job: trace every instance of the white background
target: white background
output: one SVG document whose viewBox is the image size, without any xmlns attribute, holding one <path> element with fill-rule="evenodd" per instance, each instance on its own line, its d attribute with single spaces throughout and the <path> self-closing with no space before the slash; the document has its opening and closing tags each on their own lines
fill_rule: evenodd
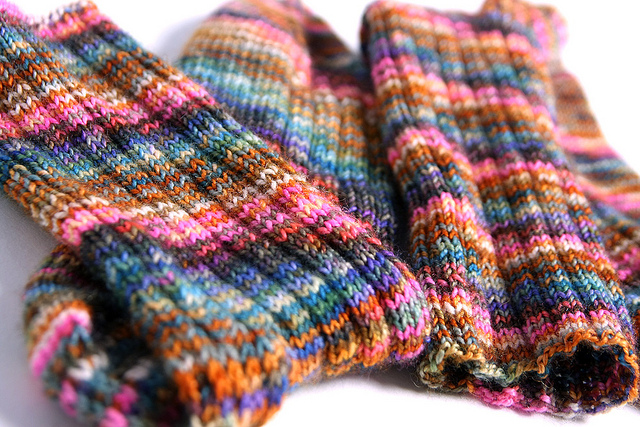
<svg viewBox="0 0 640 427">
<path fill-rule="evenodd" d="M 449 423 L 482 426 L 512 425 L 517 426 L 559 425 L 567 422 L 549 416 L 525 415 L 506 409 L 496 410 L 466 396 L 437 393 L 414 385 L 409 372 L 392 371 L 368 376 L 351 376 L 302 387 L 292 394 L 268 426 L 417 426 Z M 640 154 L 638 130 L 640 122 L 639 48 L 640 34 L 640 3 L 633 0 L 611 0 L 604 2 L 593 0 L 547 0 L 559 9 L 568 22 L 569 38 L 563 57 L 566 67 L 579 77 L 607 139 L 636 170 L 640 170 Z M 37 227 L 19 207 L 2 195 L 0 199 L 0 427 L 73 427 L 78 426 L 41 393 L 40 386 L 27 369 L 26 353 L 21 333 L 21 288 L 55 244 L 53 238 Z M 149 49 L 170 61 L 175 60 L 194 29 L 221 2 L 189 0 L 170 1 L 97 0 L 98 7 Z M 368 1 L 307 0 L 308 6 L 329 22 L 349 45 L 356 48 L 361 14 Z M 640 409 L 629 406 L 569 424 L 595 426 L 635 424 L 640 418 Z M 480 8 L 482 0 L 413 0 L 443 11 L 454 9 L 472 12 Z M 62 0 L 23 0 L 19 5 L 24 12 L 40 16 L 61 5 Z"/>
</svg>

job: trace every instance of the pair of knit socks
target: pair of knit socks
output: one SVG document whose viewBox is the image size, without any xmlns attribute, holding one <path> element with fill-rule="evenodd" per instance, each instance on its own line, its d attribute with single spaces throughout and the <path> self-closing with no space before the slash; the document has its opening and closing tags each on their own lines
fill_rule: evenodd
<svg viewBox="0 0 640 427">
<path fill-rule="evenodd" d="M 14 8 L 3 5 L 1 48 L 0 175 L 5 191 L 62 242 L 27 287 L 25 321 L 32 369 L 69 414 L 96 425 L 180 424 L 253 425 L 265 422 L 293 387 L 310 378 L 400 362 L 417 364 L 420 380 L 437 388 L 470 391 L 491 404 L 564 414 L 596 412 L 637 398 L 638 366 L 631 315 L 639 324 L 637 283 L 640 248 L 637 201 L 638 179 L 605 145 L 575 80 L 562 69 L 557 55 L 564 25 L 554 11 L 511 0 L 488 1 L 478 15 L 445 14 L 412 5 L 376 2 L 365 13 L 362 31 L 363 58 L 348 51 L 326 24 L 297 2 L 234 1 L 224 6 L 195 32 L 175 70 L 146 51 L 88 3 L 65 8 L 44 23 L 32 24 Z M 399 260 L 391 249 L 394 245 L 407 259 Z"/>
</svg>

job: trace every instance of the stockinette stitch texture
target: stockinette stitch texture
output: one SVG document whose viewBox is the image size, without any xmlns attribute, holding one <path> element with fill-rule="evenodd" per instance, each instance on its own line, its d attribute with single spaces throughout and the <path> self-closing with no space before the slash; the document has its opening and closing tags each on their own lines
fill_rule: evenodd
<svg viewBox="0 0 640 427">
<path fill-rule="evenodd" d="M 550 79 L 548 62 L 556 62 L 561 20 L 551 9 L 538 9 L 523 2 L 488 0 L 478 15 L 444 14 L 421 7 L 382 1 L 369 6 L 364 18 L 362 37 L 374 83 L 383 141 L 389 147 L 389 159 L 410 215 L 411 265 L 425 291 L 432 320 L 429 348 L 421 360 L 417 375 L 429 386 L 469 391 L 491 404 L 566 415 L 598 412 L 637 398 L 638 366 L 633 330 L 616 265 L 608 255 L 598 226 L 609 220 L 594 212 L 571 166 L 555 114 L 553 84 L 564 86 L 560 76 Z M 585 192 L 588 196 L 616 194 L 614 177 L 593 181 L 598 190 Z M 628 262 L 625 248 L 609 236 L 607 246 L 620 252 L 611 256 Z M 580 134 L 568 121 L 570 107 L 560 94 L 563 126 Z M 627 231 L 620 223 L 613 224 L 621 233 Z M 621 208 L 637 209 L 635 202 Z M 593 167 L 593 158 L 585 160 Z"/>
<path fill-rule="evenodd" d="M 278 408 L 284 395 L 303 380 L 415 357 L 423 350 L 428 321 L 424 296 L 411 272 L 377 238 L 371 225 L 345 213 L 327 193 L 309 184 L 283 157 L 227 114 L 203 88 L 143 49 L 89 3 L 80 3 L 55 13 L 42 23 L 33 23 L 13 7 L 3 2 L 0 17 L 0 98 L 0 180 L 6 193 L 28 210 L 33 218 L 62 242 L 31 281 L 25 293 L 25 323 L 31 368 L 67 413 L 83 421 L 104 426 L 200 424 L 261 425 Z"/>
<path fill-rule="evenodd" d="M 363 28 L 364 62 L 347 51 L 326 25 L 298 3 L 235 1 L 220 9 L 196 31 L 178 64 L 192 78 L 207 89 L 216 101 L 199 92 L 177 116 L 148 110 L 156 91 L 143 102 L 127 88 L 124 100 L 143 107 L 156 127 L 183 136 L 197 109 L 214 110 L 231 140 L 251 131 L 264 141 L 260 154 L 285 164 L 296 183 L 305 180 L 291 170 L 307 175 L 327 204 L 350 212 L 356 224 L 390 242 L 403 230 L 394 226 L 393 193 L 382 158 L 387 154 L 411 220 L 411 263 L 425 291 L 432 319 L 429 349 L 418 357 L 420 379 L 433 387 L 470 391 L 490 404 L 565 415 L 601 411 L 637 398 L 637 363 L 630 313 L 639 325 L 640 231 L 638 221 L 639 178 L 606 146 L 575 79 L 564 71 L 558 57 L 565 25 L 553 9 L 533 7 L 520 1 L 488 1 L 478 15 L 445 14 L 393 2 L 374 3 L 366 12 Z M 90 243 L 60 245 L 28 286 L 26 318 L 31 354 L 46 355 L 38 368 L 49 390 L 72 415 L 97 423 L 172 424 L 196 413 L 191 422 L 262 423 L 277 406 L 282 392 L 321 369 L 327 374 L 386 361 L 386 356 L 363 362 L 359 354 L 344 363 L 335 363 L 336 347 L 331 339 L 352 326 L 327 336 L 325 326 L 302 326 L 292 311 L 282 314 L 282 288 L 300 290 L 298 277 L 317 277 L 318 265 L 304 262 L 278 276 L 275 265 L 219 255 L 219 235 L 180 246 L 194 228 L 163 224 L 183 213 L 203 225 L 198 214 L 211 211 L 210 205 L 196 212 L 174 201 L 195 189 L 189 186 L 169 199 L 183 210 L 170 207 L 148 216 L 174 232 L 158 239 L 146 223 L 123 239 L 152 243 L 171 259 L 158 269 L 182 272 L 184 280 L 161 298 L 139 302 L 140 295 L 119 287 L 135 287 L 158 262 L 146 256 L 143 244 L 124 251 L 82 234 Z M 46 25 L 30 26 L 33 37 L 45 42 L 70 74 L 85 86 L 96 81 L 121 93 L 127 84 L 102 77 L 103 68 L 139 73 L 126 54 L 139 48 L 90 6 L 91 14 L 72 9 Z M 401 312 L 405 323 L 417 326 L 390 347 L 398 359 L 418 356 L 429 319 L 420 290 L 403 288 L 411 310 L 386 310 L 392 317 Z M 146 175 L 125 171 L 117 195 L 136 199 L 136 209 L 146 209 L 150 201 L 139 194 L 158 188 L 141 182 L 158 176 L 148 171 L 161 164 L 128 151 L 122 159 L 136 162 Z M 177 139 L 187 146 L 194 144 L 200 169 L 176 168 L 175 178 L 189 183 L 222 166 L 202 146 L 208 132 Z M 236 355 L 254 352 L 264 342 L 279 342 L 285 357 L 263 357 L 268 385 L 251 387 L 266 376 L 253 370 L 257 358 Z M 121 50 L 124 45 L 95 41 L 106 37 L 86 23 L 100 21 L 127 41 L 125 51 L 103 63 L 94 48 Z M 106 279 L 105 266 L 83 247 L 112 254 L 102 258 L 131 274 L 130 256 L 140 259 L 128 284 Z M 203 346 L 229 362 L 213 374 L 200 367 Z M 296 295 L 290 305 L 302 312 L 331 294 L 319 289 L 316 299 Z M 137 150 L 152 149 L 184 165 L 158 148 L 151 130 L 141 136 Z M 188 337 L 166 354 L 163 340 L 178 330 Z M 315 353 L 301 346 L 311 335 L 327 347 Z M 132 308 L 151 307 L 146 327 Z M 412 287 L 411 274 L 393 258 L 388 258 Z M 225 210 L 227 221 L 238 225 L 239 208 Z M 246 186 L 240 167 L 225 176 Z M 211 337 L 210 318 L 219 325 L 213 345 L 202 344 Z M 100 229 L 97 234 L 118 243 L 122 239 Z M 328 318 L 318 310 L 309 314 L 310 322 Z M 187 82 L 180 74 L 154 59 L 156 65 Z M 264 293 L 254 288 L 270 274 Z M 82 33 L 70 43 L 69 26 Z M 200 197 L 210 203 L 210 184 Z M 186 310 L 181 307 L 185 296 L 194 303 Z M 239 125 L 218 109 L 230 111 Z M 201 288 L 208 296 L 193 300 Z M 122 201 L 106 199 L 122 210 Z M 242 190 L 226 189 L 230 198 Z"/>
<path fill-rule="evenodd" d="M 582 90 L 576 79 L 562 67 L 559 56 L 558 41 L 563 38 L 562 25 L 547 26 L 548 40 L 556 42 L 548 43 L 546 51 L 550 79 L 554 94 L 558 125 L 559 141 L 568 159 L 580 185 L 591 204 L 596 222 L 604 240 L 604 245 L 620 279 L 627 303 L 627 308 L 632 318 L 637 337 L 640 325 L 640 178 L 619 156 L 606 142 L 589 106 Z"/>
<path fill-rule="evenodd" d="M 315 184 L 335 195 L 349 213 L 371 224 L 382 239 L 387 240 L 395 236 L 394 194 L 384 147 L 380 145 L 369 72 L 361 58 L 346 48 L 324 21 L 315 16 L 299 2 L 255 1 L 232 1 L 220 8 L 196 30 L 177 63 L 178 67 L 190 77 L 204 86 L 235 119 L 281 151 Z"/>
<path fill-rule="evenodd" d="M 327 163 L 318 157 L 315 163 L 300 152 L 298 141 L 305 141 L 306 152 L 317 150 L 317 145 L 321 145 L 326 134 L 325 127 L 319 126 L 314 129 L 310 124 L 324 121 L 323 112 L 333 113 L 338 125 L 341 110 L 337 103 L 327 104 L 325 81 L 337 81 L 349 69 L 339 65 L 346 64 L 354 71 L 355 60 L 331 34 L 326 25 L 316 19 L 298 3 L 242 2 L 236 1 L 222 8 L 197 30 L 179 62 L 181 69 L 200 82 L 226 106 L 239 121 L 269 139 L 278 141 L 298 164 L 313 164 L 308 170 L 326 170 Z M 565 378 L 562 366 L 557 366 L 549 375 L 559 377 L 548 381 L 549 373 L 544 372 L 530 384 L 520 385 L 522 373 L 504 375 L 497 382 L 503 382 L 498 386 L 492 384 L 493 378 L 486 380 L 481 372 L 471 379 L 468 387 L 491 403 L 540 411 L 564 411 L 563 405 L 576 405 L 575 401 L 583 398 L 581 390 L 558 390 L 560 382 L 567 381 L 568 388 L 574 387 L 585 378 Z M 562 31 L 562 24 L 552 10 L 542 9 L 529 12 L 530 6 L 518 3 L 496 5 L 486 4 L 483 16 L 473 17 L 485 27 L 503 25 L 509 33 L 514 25 L 535 44 L 539 61 L 537 73 L 526 82 L 546 104 L 549 110 L 553 111 L 553 92 L 541 88 L 549 84 L 544 61 L 549 61 L 557 31 Z M 446 332 L 439 331 L 440 319 L 434 318 L 434 334 L 433 347 L 438 349 L 435 359 L 442 357 L 442 364 L 431 368 L 436 377 L 449 370 L 459 369 L 457 360 L 444 360 L 450 342 L 438 346 Z M 611 383 L 603 393 L 595 389 L 583 405 L 594 412 L 603 409 L 611 393 L 617 393 L 618 383 Z M 581 349 L 573 360 L 600 369 L 617 369 L 616 363 L 604 356 L 598 366 L 587 360 L 592 356 Z M 482 303 L 476 300 L 471 305 L 474 313 L 462 313 L 461 319 L 454 319 L 454 331 L 464 334 L 468 317 L 478 317 L 477 312 L 483 310 Z M 436 255 L 430 262 L 446 270 L 451 266 L 446 264 L 447 250 L 446 244 L 439 240 Z M 451 375 L 440 382 L 426 379 L 432 386 L 461 389 L 461 379 Z M 624 378 L 617 377 L 627 390 L 622 392 L 618 403 L 624 402 L 633 392 L 634 375 L 629 375 L 630 383 Z M 434 283 L 430 271 L 425 274 L 426 285 L 445 292 L 444 282 Z M 546 347 L 546 342 L 541 345 L 547 353 L 569 353 L 580 344 L 570 344 L 563 351 Z M 450 227 L 446 218 L 430 218 L 429 227 Z M 300 98 L 316 100 L 316 108 L 299 109 Z M 435 56 L 429 58 L 431 67 L 447 67 L 451 65 Z M 588 326 L 577 330 L 577 334 L 604 334 Z M 293 42 L 296 37 L 304 42 L 307 48 L 302 56 L 296 49 L 300 44 Z M 494 359 L 480 369 L 504 369 Z M 595 379 L 583 386 L 586 390 L 609 378 L 603 375 L 604 380 Z M 460 251 L 458 255 L 470 264 L 474 264 L 473 256 Z M 304 133 L 298 133 L 296 124 L 305 121 L 309 124 Z M 486 246 L 488 240 L 474 236 L 470 239 L 480 246 Z M 380 104 L 384 105 L 395 100 L 384 92 Z M 445 312 L 441 307 L 452 303 L 444 297 L 435 313 Z M 345 169 L 334 169 L 339 181 L 349 171 Z M 390 19 L 396 19 L 396 4 L 390 3 Z M 353 147 L 352 153 L 362 156 L 366 151 L 360 147 Z M 416 81 L 408 74 L 402 82 L 409 85 Z M 510 356 L 521 364 L 525 363 L 517 352 Z M 368 88 L 361 85 L 362 89 L 354 93 L 362 98 Z M 489 342 L 491 353 L 499 351 L 495 342 Z M 381 120 L 383 133 L 391 120 Z M 301 67 L 297 73 L 294 65 L 300 63 L 312 65 Z M 376 86 L 384 86 L 389 80 L 376 81 Z M 324 159 L 330 156 L 332 151 L 323 149 Z M 524 238 L 536 238 L 527 230 Z M 492 113 L 479 110 L 473 113 L 477 115 Z M 422 113 L 416 109 L 409 112 L 414 116 Z M 485 269 L 486 279 L 491 280 L 489 269 Z M 381 146 L 377 140 L 369 140 L 372 145 Z M 412 162 L 403 158 L 402 167 Z M 522 295 L 518 297 L 525 302 L 529 295 Z M 433 96 L 449 96 L 437 91 Z M 309 81 L 321 82 L 317 84 L 300 84 Z M 492 306 L 490 311 L 499 311 L 500 307 Z M 437 179 L 426 177 L 438 186 Z M 425 160 L 419 167 L 429 167 Z M 514 10 L 516 19 L 512 19 L 510 14 Z M 476 203 L 477 210 L 485 209 Z M 588 378 L 589 373 L 578 374 Z M 543 330 L 547 325 L 540 321 Z M 453 299 L 460 298 L 454 293 Z M 531 251 L 539 250 L 534 246 Z"/>
</svg>

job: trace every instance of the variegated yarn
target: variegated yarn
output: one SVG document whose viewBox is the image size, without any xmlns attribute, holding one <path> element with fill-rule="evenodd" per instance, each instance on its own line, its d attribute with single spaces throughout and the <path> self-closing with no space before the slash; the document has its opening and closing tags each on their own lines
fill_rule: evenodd
<svg viewBox="0 0 640 427">
<path fill-rule="evenodd" d="M 381 242 L 370 226 L 345 212 L 330 196 L 312 185 L 275 151 L 228 115 L 204 89 L 142 48 L 89 3 L 65 8 L 41 25 L 29 25 L 15 9 L 5 6 L 0 17 L 2 77 L 0 91 L 5 102 L 0 112 L 0 177 L 7 194 L 28 209 L 34 219 L 54 234 L 62 243 L 28 286 L 25 297 L 30 367 L 71 416 L 103 426 L 195 423 L 237 425 L 261 424 L 278 408 L 285 393 L 306 379 L 413 357 L 423 350 L 428 320 L 422 293 L 410 271 Z"/>
<path fill-rule="evenodd" d="M 596 412 L 637 398 L 638 366 L 634 335 L 619 277 L 602 241 L 598 218 L 571 168 L 562 144 L 548 62 L 558 61 L 554 55 L 563 25 L 553 10 L 514 0 L 488 0 L 477 15 L 444 14 L 421 7 L 389 2 L 374 3 L 364 17 L 363 41 L 373 77 L 384 142 L 389 146 L 389 158 L 410 214 L 412 266 L 423 287 L 432 318 L 432 331 L 429 349 L 420 362 L 418 374 L 425 383 L 438 387 L 469 390 L 489 403 L 532 411 L 563 413 Z"/>
<path fill-rule="evenodd" d="M 89 3 L 78 3 L 35 23 L 5 2 L 0 15 L 0 180 L 5 191 L 61 242 L 25 290 L 25 326 L 32 369 L 67 413 L 90 424 L 113 427 L 148 425 L 260 425 L 267 421 L 293 387 L 309 379 L 400 363 L 417 367 L 418 376 L 427 386 L 471 393 L 489 404 L 565 416 L 600 412 L 638 399 L 637 333 L 640 326 L 640 179 L 605 143 L 576 80 L 563 68 L 558 55 L 565 33 L 563 21 L 552 8 L 532 6 L 520 0 L 488 0 L 477 14 L 447 13 L 391 1 L 378 1 L 367 7 L 362 24 L 362 57 L 348 50 L 321 19 L 296 0 L 234 0 L 219 9 L 196 30 L 174 69 L 140 46 Z M 393 245 L 406 259 L 394 256 Z"/>
</svg>

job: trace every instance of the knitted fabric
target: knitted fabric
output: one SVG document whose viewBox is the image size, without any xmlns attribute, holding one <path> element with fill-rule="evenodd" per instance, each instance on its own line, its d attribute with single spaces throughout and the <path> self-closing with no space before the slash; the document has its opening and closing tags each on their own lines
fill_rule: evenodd
<svg viewBox="0 0 640 427">
<path fill-rule="evenodd" d="M 560 62 L 557 43 L 552 43 L 548 50 L 549 73 L 555 97 L 559 136 L 559 141 L 569 160 L 578 182 L 589 200 L 594 211 L 594 217 L 603 238 L 605 247 L 621 281 L 627 303 L 627 308 L 632 318 L 637 340 L 637 335 L 640 330 L 640 178 L 619 156 L 606 142 L 588 105 L 585 97 L 576 79 L 563 68 Z M 559 36 L 556 31 L 547 31 L 554 36 L 550 40 L 557 40 Z M 557 24 L 554 28 L 563 28 Z"/>
<path fill-rule="evenodd" d="M 336 195 L 342 202 L 348 212 L 371 224 L 383 240 L 394 236 L 395 221 L 391 181 L 375 120 L 369 74 L 360 57 L 349 51 L 324 22 L 298 3 L 254 0 L 230 2 L 221 8 L 197 29 L 178 62 L 179 68 L 196 81 L 201 83 L 233 117 L 265 140 L 276 143 L 300 170 L 308 174 L 312 182 Z"/>
<path fill-rule="evenodd" d="M 366 10 L 362 32 L 364 60 L 347 51 L 326 25 L 297 2 L 233 1 L 218 11 L 197 30 L 178 63 L 193 82 L 142 49 L 89 4 L 74 6 L 36 26 L 6 5 L 2 16 L 0 163 L 5 190 L 63 242 L 34 277 L 25 294 L 25 317 L 31 367 L 67 412 L 85 421 L 107 425 L 176 425 L 191 417 L 192 423 L 259 424 L 265 421 L 292 387 L 306 379 L 397 360 L 415 360 L 423 383 L 446 390 L 467 390 L 490 404 L 563 415 L 598 412 L 637 399 L 638 365 L 633 326 L 640 327 L 640 180 L 605 143 L 577 82 L 558 61 L 565 25 L 553 9 L 533 7 L 518 0 L 488 0 L 478 15 L 447 14 L 394 2 L 376 2 Z M 400 242 L 404 227 L 409 228 L 408 263 L 418 279 L 377 240 Z M 393 180 L 397 186 L 409 224 L 395 223 Z"/>
<path fill-rule="evenodd" d="M 260 139 L 229 116 L 204 89 L 145 50 L 86 2 L 55 12 L 44 23 L 32 23 L 11 6 L 3 3 L 0 16 L 0 177 L 4 190 L 62 243 L 31 282 L 25 293 L 25 319 L 31 368 L 68 413 L 84 421 L 105 426 L 177 424 L 189 419 L 195 424 L 237 425 L 261 424 L 278 408 L 285 393 L 305 379 L 417 356 L 423 350 L 428 321 L 423 295 L 410 271 L 377 238 L 369 225 L 347 214 Z"/>
<path fill-rule="evenodd" d="M 432 332 L 428 351 L 421 360 L 417 375 L 428 385 L 456 390 L 467 389 L 489 403 L 528 410 L 564 413 L 596 412 L 637 398 L 638 364 L 632 327 L 618 275 L 606 251 L 597 226 L 601 219 L 594 213 L 562 149 L 562 136 L 555 121 L 552 85 L 549 79 L 547 63 L 559 20 L 550 9 L 538 9 L 516 0 L 488 0 L 479 15 L 443 14 L 420 7 L 388 2 L 374 3 L 364 17 L 363 43 L 374 81 L 383 140 L 389 148 L 389 159 L 410 215 L 411 264 L 425 291 L 432 319 Z"/>
<path fill-rule="evenodd" d="M 578 182 L 589 200 L 594 212 L 594 217 L 602 235 L 607 253 L 618 274 L 624 293 L 629 314 L 632 318 L 636 339 L 640 328 L 640 178 L 617 154 L 606 142 L 590 109 L 580 86 L 575 78 L 563 68 L 559 55 L 559 47 L 564 36 L 564 27 L 558 15 L 546 8 L 547 19 L 542 21 L 545 25 L 544 32 L 547 36 L 542 50 L 548 63 L 549 74 L 554 96 L 560 143 L 575 173 Z"/>
</svg>

